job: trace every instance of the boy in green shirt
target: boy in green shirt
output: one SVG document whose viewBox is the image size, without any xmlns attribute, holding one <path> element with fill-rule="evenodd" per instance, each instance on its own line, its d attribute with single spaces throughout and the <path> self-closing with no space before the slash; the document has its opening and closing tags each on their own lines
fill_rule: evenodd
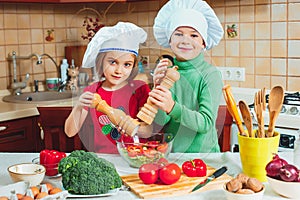
<svg viewBox="0 0 300 200">
<path fill-rule="evenodd" d="M 154 79 L 155 88 L 150 92 L 149 96 L 150 101 L 160 109 L 155 118 L 155 122 L 164 126 L 163 131 L 166 133 L 172 133 L 175 137 L 173 143 L 173 147 L 172 152 L 187 152 L 191 153 L 202 152 L 219 152 L 218 138 L 216 128 L 216 120 L 222 93 L 223 84 L 220 71 L 204 60 L 203 51 L 207 50 L 218 44 L 223 36 L 224 31 L 217 17 L 212 9 L 205 1 L 199 0 L 170 0 L 161 9 L 156 16 L 153 29 L 155 37 L 158 43 L 164 47 L 170 47 L 175 55 L 174 61 L 174 65 L 178 66 L 178 71 L 180 74 L 180 79 L 175 83 L 173 87 L 169 90 L 159 84 L 161 80 L 165 75 L 166 70 L 169 63 L 166 59 L 162 59 L 154 71 Z"/>
</svg>

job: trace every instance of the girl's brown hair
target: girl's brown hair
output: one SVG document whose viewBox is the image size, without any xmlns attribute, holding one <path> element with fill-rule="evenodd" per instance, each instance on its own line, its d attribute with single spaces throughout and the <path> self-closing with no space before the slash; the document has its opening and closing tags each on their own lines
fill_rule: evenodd
<svg viewBox="0 0 300 200">
<path fill-rule="evenodd" d="M 107 52 L 100 52 L 102 53 L 98 53 L 96 60 L 96 65 L 97 75 L 99 76 L 99 80 L 101 80 L 101 78 L 104 78 L 103 63 L 103 61 L 105 57 Z M 133 53 L 132 56 L 134 56 L 134 62 L 132 70 L 130 75 L 129 76 L 127 80 L 129 81 L 134 79 L 137 75 L 138 73 L 138 62 L 137 55 L 136 57 Z"/>
</svg>

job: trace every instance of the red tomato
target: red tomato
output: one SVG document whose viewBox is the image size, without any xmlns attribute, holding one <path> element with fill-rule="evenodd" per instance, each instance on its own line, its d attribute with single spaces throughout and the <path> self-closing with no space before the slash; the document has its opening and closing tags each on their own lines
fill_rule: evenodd
<svg viewBox="0 0 300 200">
<path fill-rule="evenodd" d="M 207 170 L 207 169 L 206 165 L 204 161 L 200 159 L 196 159 L 188 161 L 187 161 L 182 164 L 182 171 L 189 177 L 202 177 L 206 176 Z"/>
<path fill-rule="evenodd" d="M 157 147 L 157 150 L 161 152 L 162 153 L 166 153 L 166 152 L 168 148 L 168 143 L 163 143 L 165 144 L 161 144 L 161 145 Z"/>
<path fill-rule="evenodd" d="M 181 170 L 179 166 L 177 164 L 173 163 L 170 163 L 168 164 L 159 170 L 159 177 L 161 181 L 165 184 L 169 185 L 174 183 L 178 181 L 180 178 L 181 174 Z"/>
<path fill-rule="evenodd" d="M 151 184 L 155 183 L 158 179 L 159 176 L 158 171 L 158 165 L 150 163 L 148 164 L 144 164 L 140 166 L 139 171 L 139 177 L 143 182 L 143 183 L 147 184 Z"/>
</svg>

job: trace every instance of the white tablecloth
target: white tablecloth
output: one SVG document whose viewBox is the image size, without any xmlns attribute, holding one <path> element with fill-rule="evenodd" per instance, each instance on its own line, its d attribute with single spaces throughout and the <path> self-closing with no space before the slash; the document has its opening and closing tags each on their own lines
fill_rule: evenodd
<svg viewBox="0 0 300 200">
<path fill-rule="evenodd" d="M 170 154 L 169 161 L 174 162 L 181 165 L 185 161 L 194 158 L 200 158 L 204 160 L 208 165 L 213 167 L 218 168 L 224 165 L 228 167 L 227 175 L 235 176 L 242 171 L 241 166 L 239 155 L 238 153 L 225 152 L 227 153 L 213 153 L 205 154 L 201 153 L 195 154 L 186 154 L 174 153 Z M 8 166 L 18 163 L 31 162 L 33 158 L 39 157 L 39 153 L 0 153 L 0 186 L 2 186 L 13 183 L 8 174 L 7 169 Z M 218 200 L 225 199 L 224 192 L 221 190 L 214 190 L 201 193 L 193 193 L 188 195 L 175 197 L 165 198 L 164 199 L 180 200 L 185 199 L 191 200 L 195 199 L 200 200 Z M 128 174 L 137 173 L 139 169 L 132 168 L 118 155 L 99 154 L 99 156 L 108 160 L 115 164 L 116 168 L 120 175 L 124 175 Z M 124 200 L 139 199 L 136 195 L 129 191 L 120 191 L 115 195 L 107 197 L 96 198 L 106 200 L 107 199 L 117 200 L 121 199 Z M 274 193 L 267 183 L 263 183 L 266 185 L 266 189 L 263 200 L 267 200 L 286 199 Z M 293 154 L 292 152 L 282 152 L 278 154 L 283 158 L 285 158 L 288 162 L 292 162 Z M 49 179 L 49 181 L 56 184 L 60 184 L 60 179 Z"/>
</svg>

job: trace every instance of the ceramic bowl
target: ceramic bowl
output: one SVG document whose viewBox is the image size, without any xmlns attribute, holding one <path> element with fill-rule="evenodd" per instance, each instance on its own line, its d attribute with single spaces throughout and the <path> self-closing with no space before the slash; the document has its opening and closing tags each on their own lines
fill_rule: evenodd
<svg viewBox="0 0 300 200">
<path fill-rule="evenodd" d="M 269 184 L 273 191 L 282 196 L 289 198 L 296 199 L 300 199 L 300 182 L 287 182 L 280 180 L 275 179 L 267 176 L 267 179 Z"/>
<path fill-rule="evenodd" d="M 251 194 L 240 194 L 231 192 L 227 190 L 226 185 L 226 184 L 223 185 L 223 189 L 225 193 L 225 195 L 227 200 L 262 200 L 263 198 L 263 197 L 265 190 L 265 186 L 263 186 L 263 189 L 259 192 L 258 192 Z"/>
<path fill-rule="evenodd" d="M 11 178 L 14 182 L 25 181 L 29 182 L 31 186 L 35 186 L 40 184 L 43 180 L 45 175 L 46 170 L 44 166 L 38 164 L 32 163 L 22 163 L 20 164 L 16 164 L 8 167 L 8 171 Z"/>
<path fill-rule="evenodd" d="M 117 141 L 117 149 L 121 156 L 131 167 L 138 168 L 143 164 L 156 162 L 157 161 L 161 158 L 163 158 L 167 159 L 168 156 L 172 148 L 173 137 L 169 134 L 157 134 L 152 137 L 147 139 L 147 141 L 139 142 L 140 143 L 135 142 L 131 142 Z"/>
</svg>

